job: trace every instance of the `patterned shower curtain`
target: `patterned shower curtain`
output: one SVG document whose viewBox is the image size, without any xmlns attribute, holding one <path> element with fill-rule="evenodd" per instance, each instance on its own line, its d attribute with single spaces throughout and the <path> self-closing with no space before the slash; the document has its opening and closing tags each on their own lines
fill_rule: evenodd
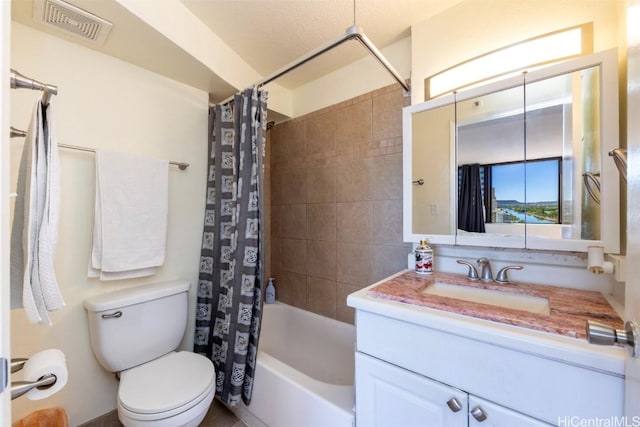
<svg viewBox="0 0 640 427">
<path fill-rule="evenodd" d="M 212 359 L 216 369 L 216 393 L 226 405 L 235 406 L 241 400 L 249 404 L 252 392 L 261 316 L 264 277 L 263 198 L 264 155 L 265 141 L 267 93 L 253 87 L 235 96 L 234 102 L 210 107 L 208 177 L 204 229 L 200 261 L 194 351 Z"/>
</svg>

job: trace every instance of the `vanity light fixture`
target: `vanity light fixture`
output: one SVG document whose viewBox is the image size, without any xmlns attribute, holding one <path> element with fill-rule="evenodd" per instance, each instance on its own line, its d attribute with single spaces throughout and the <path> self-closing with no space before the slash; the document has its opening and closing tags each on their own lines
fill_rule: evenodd
<svg viewBox="0 0 640 427">
<path fill-rule="evenodd" d="M 593 49 L 593 27 L 592 22 L 542 35 L 489 52 L 456 65 L 425 79 L 425 101 L 447 93 L 481 83 L 485 83 L 494 79 L 508 77 L 544 65 L 592 53 Z"/>
</svg>

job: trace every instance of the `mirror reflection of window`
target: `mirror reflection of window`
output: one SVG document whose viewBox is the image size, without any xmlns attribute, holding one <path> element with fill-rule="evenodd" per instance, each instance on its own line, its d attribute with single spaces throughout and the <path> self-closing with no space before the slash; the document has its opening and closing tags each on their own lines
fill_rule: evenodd
<svg viewBox="0 0 640 427">
<path fill-rule="evenodd" d="M 479 165 L 479 180 L 485 212 L 484 216 L 487 223 L 498 223 L 559 224 L 561 219 L 560 180 L 561 158 L 530 160 L 526 162 L 513 162 L 485 165 Z M 462 184 L 463 168 L 459 166 L 458 173 L 459 190 L 457 194 L 463 194 Z M 470 232 L 466 227 L 459 227 Z"/>
</svg>

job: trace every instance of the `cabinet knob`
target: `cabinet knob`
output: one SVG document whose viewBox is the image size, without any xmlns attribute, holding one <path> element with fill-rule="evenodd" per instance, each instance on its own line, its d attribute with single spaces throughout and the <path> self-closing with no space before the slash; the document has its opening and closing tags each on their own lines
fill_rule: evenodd
<svg viewBox="0 0 640 427">
<path fill-rule="evenodd" d="M 486 414 L 482 409 L 481 407 L 477 406 L 470 411 L 471 415 L 479 422 L 482 422 L 487 419 L 487 415 Z"/>
<path fill-rule="evenodd" d="M 455 412 L 459 412 L 462 408 L 462 406 L 458 400 L 457 398 L 453 397 L 447 401 L 447 404 L 451 411 L 455 413 Z"/>
</svg>

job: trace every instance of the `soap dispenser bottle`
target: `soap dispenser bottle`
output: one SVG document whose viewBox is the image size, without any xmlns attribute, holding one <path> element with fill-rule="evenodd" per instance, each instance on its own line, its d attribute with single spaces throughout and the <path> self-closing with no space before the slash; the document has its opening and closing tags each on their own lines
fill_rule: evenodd
<svg viewBox="0 0 640 427">
<path fill-rule="evenodd" d="M 275 303 L 276 297 L 276 290 L 274 284 L 274 278 L 269 278 L 268 285 L 266 289 L 265 299 L 265 303 L 272 304 L 270 303 Z"/>
<path fill-rule="evenodd" d="M 431 274 L 433 271 L 433 251 L 426 240 L 423 239 L 415 250 L 415 272 L 422 274 Z"/>
</svg>

